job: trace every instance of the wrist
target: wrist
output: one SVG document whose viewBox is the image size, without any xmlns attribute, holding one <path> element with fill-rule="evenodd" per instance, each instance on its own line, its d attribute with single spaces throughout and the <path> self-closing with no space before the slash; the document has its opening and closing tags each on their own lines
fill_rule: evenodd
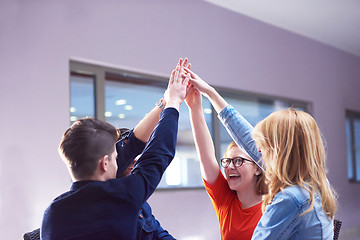
<svg viewBox="0 0 360 240">
<path fill-rule="evenodd" d="M 202 111 L 202 105 L 200 104 L 201 105 L 197 104 L 193 104 L 195 105 L 190 105 L 192 106 L 188 105 L 190 110 L 193 111 Z"/>
<path fill-rule="evenodd" d="M 164 109 L 166 105 L 166 100 L 165 102 L 164 98 L 162 98 L 156 102 L 155 106 L 157 106 L 161 111 L 164 110 Z"/>
<path fill-rule="evenodd" d="M 179 108 L 182 102 L 183 101 L 177 100 L 171 100 L 170 98 L 169 103 L 168 101 L 165 107 L 165 108 L 169 108 L 172 107 L 178 110 L 179 112 Z"/>
</svg>

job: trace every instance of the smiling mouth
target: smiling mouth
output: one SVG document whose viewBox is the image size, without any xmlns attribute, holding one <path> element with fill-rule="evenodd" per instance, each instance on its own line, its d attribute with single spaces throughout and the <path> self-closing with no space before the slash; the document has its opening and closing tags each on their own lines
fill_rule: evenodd
<svg viewBox="0 0 360 240">
<path fill-rule="evenodd" d="M 231 179 L 231 180 L 240 178 L 240 175 L 233 174 L 229 174 L 229 179 Z"/>
</svg>

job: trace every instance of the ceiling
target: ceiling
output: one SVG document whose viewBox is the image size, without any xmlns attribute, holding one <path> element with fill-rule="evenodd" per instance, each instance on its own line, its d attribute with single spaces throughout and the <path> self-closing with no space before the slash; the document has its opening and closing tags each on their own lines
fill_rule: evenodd
<svg viewBox="0 0 360 240">
<path fill-rule="evenodd" d="M 264 22 L 326 44 L 360 57 L 360 0 L 203 0 L 205 1 Z"/>
</svg>

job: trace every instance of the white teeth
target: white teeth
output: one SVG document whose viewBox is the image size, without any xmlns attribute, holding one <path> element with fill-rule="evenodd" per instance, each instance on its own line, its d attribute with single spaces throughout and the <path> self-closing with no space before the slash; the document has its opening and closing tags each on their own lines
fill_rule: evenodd
<svg viewBox="0 0 360 240">
<path fill-rule="evenodd" d="M 240 175 L 233 174 L 229 174 L 229 177 L 238 177 Z"/>
</svg>

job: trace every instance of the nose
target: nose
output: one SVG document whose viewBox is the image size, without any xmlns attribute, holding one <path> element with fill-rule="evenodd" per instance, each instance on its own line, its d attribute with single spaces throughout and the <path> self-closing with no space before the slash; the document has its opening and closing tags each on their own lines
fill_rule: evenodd
<svg viewBox="0 0 360 240">
<path fill-rule="evenodd" d="M 235 169 L 236 168 L 233 162 L 234 161 L 230 161 L 229 166 L 228 164 L 228 168 L 230 168 Z"/>
</svg>

